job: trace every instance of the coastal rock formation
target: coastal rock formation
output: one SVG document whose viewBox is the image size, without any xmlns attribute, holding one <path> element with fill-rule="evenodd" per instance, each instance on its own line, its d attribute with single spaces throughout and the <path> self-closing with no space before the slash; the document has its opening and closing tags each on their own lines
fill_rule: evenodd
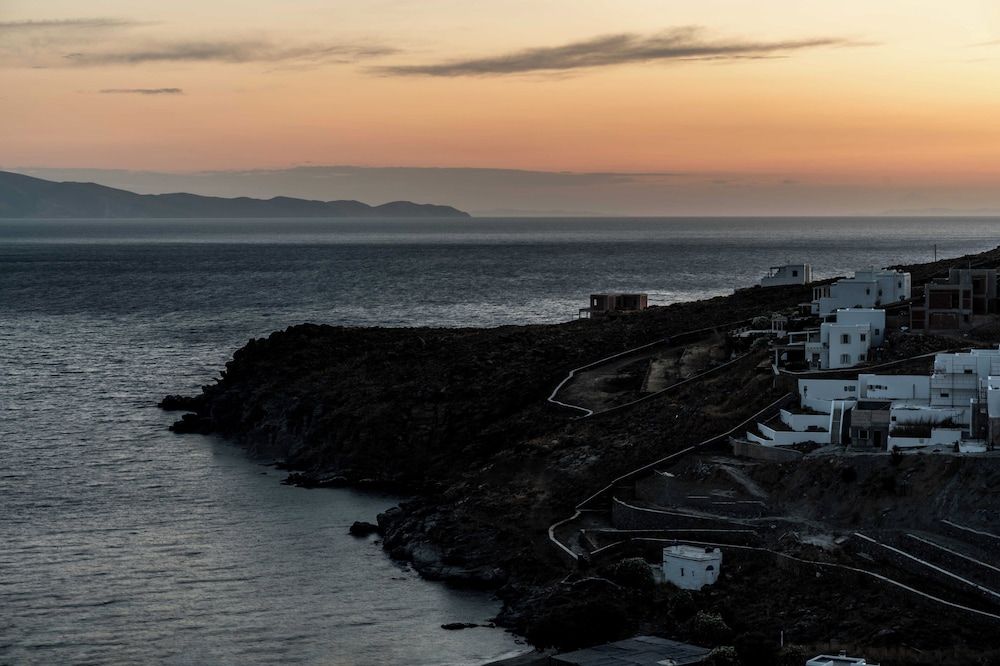
<svg viewBox="0 0 1000 666">
<path fill-rule="evenodd" d="M 370 522 L 362 521 L 356 521 L 349 527 L 349 534 L 358 537 L 365 537 L 378 532 L 379 530 L 379 526 Z"/>
<path fill-rule="evenodd" d="M 193 410 L 174 425 L 175 432 L 211 432 L 232 438 L 259 455 L 282 459 L 292 473 L 286 481 L 307 486 L 360 482 L 409 493 L 415 498 L 377 517 L 384 549 L 429 578 L 494 588 L 506 606 L 497 621 L 525 635 L 536 644 L 568 647 L 610 639 L 652 627 L 690 638 L 707 629 L 707 621 L 695 622 L 698 610 L 720 615 L 732 636 L 773 628 L 768 616 L 779 598 L 801 636 L 870 639 L 893 617 L 891 630 L 911 641 L 922 622 L 900 609 L 891 594 L 862 579 L 802 569 L 778 571 L 753 555 L 726 560 L 729 572 L 716 589 L 696 594 L 622 586 L 596 572 L 573 584 L 562 584 L 567 569 L 548 540 L 547 526 L 572 514 L 574 505 L 621 474 L 728 429 L 785 393 L 770 374 L 757 370 L 767 352 L 755 351 L 720 375 L 706 376 L 665 396 L 588 420 L 544 400 L 571 368 L 693 328 L 721 326 L 777 311 L 788 311 L 812 296 L 807 286 L 742 290 L 730 296 L 649 309 L 641 313 L 555 325 L 469 329 L 361 329 L 303 324 L 249 342 L 235 353 L 219 380 L 191 402 L 168 400 L 167 405 L 187 405 Z M 792 545 L 815 557 L 834 557 L 813 545 Z M 738 612 L 739 604 L 755 604 L 756 616 Z M 863 590 L 869 606 L 852 599 L 852 590 Z M 982 255 L 1000 261 L 1000 249 Z"/>
</svg>

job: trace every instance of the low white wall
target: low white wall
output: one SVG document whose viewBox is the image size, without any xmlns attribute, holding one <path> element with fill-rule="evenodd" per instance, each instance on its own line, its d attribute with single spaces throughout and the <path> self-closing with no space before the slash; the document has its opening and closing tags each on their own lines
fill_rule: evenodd
<svg viewBox="0 0 1000 666">
<path fill-rule="evenodd" d="M 935 424 L 940 423 L 950 418 L 958 423 L 969 423 L 968 411 L 962 408 L 909 408 L 905 407 L 893 407 L 890 411 L 890 421 L 896 424 L 919 423 Z"/>
<path fill-rule="evenodd" d="M 855 380 L 833 379 L 798 379 L 798 394 L 812 400 L 828 400 L 855 399 L 859 398 L 859 382 Z"/>
<path fill-rule="evenodd" d="M 888 439 L 888 447 L 890 450 L 894 448 L 904 449 L 931 446 L 930 438 L 897 437 L 890 435 Z"/>
<path fill-rule="evenodd" d="M 926 438 L 904 437 L 896 437 L 891 435 L 888 439 L 888 445 L 889 449 L 896 447 L 901 449 L 934 446 L 939 446 L 952 447 L 961 440 L 961 429 L 932 429 L 931 436 Z"/>
<path fill-rule="evenodd" d="M 830 432 L 807 432 L 777 431 L 769 427 L 762 424 L 758 424 L 758 428 L 764 437 L 770 440 L 770 445 L 789 445 L 808 442 L 816 442 L 822 444 L 829 444 L 831 440 Z"/>
<path fill-rule="evenodd" d="M 812 414 L 795 414 L 783 409 L 780 412 L 781 421 L 786 425 L 793 430 L 801 432 L 808 430 L 811 425 L 819 428 L 828 429 L 830 424 L 830 417 L 828 413 L 820 414 L 816 415 Z"/>
<path fill-rule="evenodd" d="M 826 414 L 830 413 L 832 409 L 832 403 L 830 400 L 816 399 L 801 397 L 800 402 L 802 407 L 812 409 L 812 410 Z"/>
<path fill-rule="evenodd" d="M 934 445 L 953 445 L 961 440 L 962 430 L 960 429 L 952 429 L 936 428 L 932 430 L 931 440 Z"/>
</svg>

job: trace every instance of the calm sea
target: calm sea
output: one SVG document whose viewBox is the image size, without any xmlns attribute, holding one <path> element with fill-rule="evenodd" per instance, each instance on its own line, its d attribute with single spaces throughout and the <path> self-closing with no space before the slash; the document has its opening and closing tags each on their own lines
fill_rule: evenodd
<svg viewBox="0 0 1000 666">
<path fill-rule="evenodd" d="M 793 219 L 304 221 L 0 221 L 0 663 L 359 664 L 475 664 L 525 649 L 502 630 L 442 631 L 444 622 L 485 622 L 499 607 L 489 596 L 430 583 L 388 560 L 375 542 L 346 536 L 351 521 L 372 519 L 396 499 L 341 490 L 303 490 L 279 485 L 283 474 L 250 459 L 234 446 L 212 438 L 172 435 L 165 429 L 172 419 L 154 406 L 165 393 L 192 393 L 215 376 L 232 352 L 249 338 L 304 321 L 340 324 L 477 326 L 563 321 L 574 316 L 592 290 L 641 290 L 660 304 L 729 292 L 756 281 L 769 265 L 809 261 L 820 278 L 874 265 L 931 260 L 935 243 L 940 257 L 987 249 L 1000 243 L 1000 221 L 989 219 L 823 219 Z"/>
</svg>

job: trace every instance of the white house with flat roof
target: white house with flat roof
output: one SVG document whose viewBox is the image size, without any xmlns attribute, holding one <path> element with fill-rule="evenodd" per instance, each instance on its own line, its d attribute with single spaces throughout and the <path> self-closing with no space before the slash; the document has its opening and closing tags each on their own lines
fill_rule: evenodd
<svg viewBox="0 0 1000 666">
<path fill-rule="evenodd" d="M 864 417 L 870 417 L 871 403 L 878 402 L 883 413 L 888 410 L 888 440 L 879 437 L 875 444 L 888 450 L 924 448 L 968 452 L 982 451 L 1000 443 L 1000 349 L 975 349 L 969 352 L 936 354 L 932 376 L 905 375 L 858 374 L 856 379 L 803 378 L 798 380 L 799 408 L 790 407 L 780 410 L 777 419 L 757 424 L 756 430 L 746 432 L 746 440 L 766 446 L 791 446 L 810 443 L 824 445 L 845 443 L 849 430 L 868 429 Z"/>
<path fill-rule="evenodd" d="M 760 287 L 767 287 L 793 285 L 802 285 L 812 282 L 812 269 L 810 264 L 791 264 L 787 265 L 770 267 L 767 275 L 761 278 L 760 283 Z"/>
<path fill-rule="evenodd" d="M 857 271 L 853 277 L 841 279 L 831 284 L 814 287 L 811 308 L 812 314 L 823 316 L 829 315 L 837 310 L 847 308 L 870 308 L 881 307 L 909 299 L 911 294 L 911 278 L 909 273 L 892 270 L 867 270 Z"/>
<path fill-rule="evenodd" d="M 812 367 L 824 369 L 848 368 L 868 361 L 872 350 L 883 345 L 885 338 L 885 310 L 869 308 L 844 308 L 836 311 L 833 315 L 833 321 L 822 322 L 818 336 L 811 336 L 805 344 L 805 357 L 808 364 Z"/>
<path fill-rule="evenodd" d="M 719 548 L 703 547 L 684 544 L 677 544 L 663 548 L 662 570 L 665 580 L 682 589 L 693 590 L 699 590 L 708 585 L 714 584 L 717 580 L 720 572 L 722 560 L 722 553 Z"/>
</svg>

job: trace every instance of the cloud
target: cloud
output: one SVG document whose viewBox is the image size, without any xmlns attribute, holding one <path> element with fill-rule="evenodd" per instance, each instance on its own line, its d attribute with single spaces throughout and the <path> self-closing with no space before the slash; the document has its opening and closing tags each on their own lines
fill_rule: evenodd
<svg viewBox="0 0 1000 666">
<path fill-rule="evenodd" d="M 167 87 L 169 88 L 125 88 L 103 89 L 98 92 L 104 94 L 126 94 L 149 95 L 176 95 L 183 94 L 183 89 L 179 88 Z"/>
<path fill-rule="evenodd" d="M 533 48 L 490 57 L 461 59 L 421 65 L 399 65 L 374 68 L 375 73 L 390 76 L 433 76 L 446 77 L 503 75 L 536 72 L 559 72 L 624 64 L 662 61 L 721 60 L 737 60 L 781 57 L 791 52 L 820 47 L 858 46 L 862 43 L 835 37 L 821 37 L 797 40 L 767 41 L 752 41 L 733 39 L 708 39 L 704 37 L 704 29 L 696 26 L 675 28 L 652 36 L 632 34 L 607 35 L 554 47 Z"/>
<path fill-rule="evenodd" d="M 6 21 L 0 22 L 0 33 L 11 32 L 17 32 L 21 33 L 60 30 L 73 30 L 71 31 L 128 27 L 141 24 L 131 20 L 116 18 L 77 18 L 75 19 L 43 20 Z"/>
<path fill-rule="evenodd" d="M 112 51 L 76 52 L 66 54 L 64 58 L 78 66 L 115 65 L 130 65 L 165 62 L 206 62 L 239 63 L 258 62 L 312 64 L 353 62 L 360 59 L 389 55 L 397 52 L 395 48 L 374 44 L 316 44 L 292 46 L 279 45 L 267 40 L 231 40 L 227 41 L 191 41 L 150 44 Z"/>
<path fill-rule="evenodd" d="M 130 32 L 134 27 L 154 24 L 119 18 L 70 18 L 53 20 L 0 21 L 0 66 L 31 67 L 71 67 L 209 62 L 222 63 L 265 63 L 287 66 L 312 66 L 335 63 L 351 63 L 359 60 L 390 55 L 398 52 L 397 48 L 374 42 L 304 42 L 272 36 L 260 36 L 256 38 L 229 36 L 208 39 L 144 38 Z"/>
</svg>

